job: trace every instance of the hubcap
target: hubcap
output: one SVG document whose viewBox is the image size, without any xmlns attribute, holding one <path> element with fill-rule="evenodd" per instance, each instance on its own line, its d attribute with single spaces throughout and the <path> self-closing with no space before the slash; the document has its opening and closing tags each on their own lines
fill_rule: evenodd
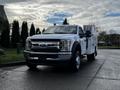
<svg viewBox="0 0 120 90">
<path fill-rule="evenodd" d="M 80 67 L 80 58 L 79 54 L 77 54 L 76 59 L 76 68 L 79 69 Z"/>
</svg>

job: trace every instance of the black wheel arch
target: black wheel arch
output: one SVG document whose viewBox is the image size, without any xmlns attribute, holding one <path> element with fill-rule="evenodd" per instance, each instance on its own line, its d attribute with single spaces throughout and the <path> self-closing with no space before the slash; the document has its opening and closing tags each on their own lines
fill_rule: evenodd
<svg viewBox="0 0 120 90">
<path fill-rule="evenodd" d="M 77 50 L 79 50 L 81 54 L 81 47 L 80 43 L 76 41 L 76 43 L 75 41 L 72 47 L 72 53 L 73 53 Z"/>
</svg>

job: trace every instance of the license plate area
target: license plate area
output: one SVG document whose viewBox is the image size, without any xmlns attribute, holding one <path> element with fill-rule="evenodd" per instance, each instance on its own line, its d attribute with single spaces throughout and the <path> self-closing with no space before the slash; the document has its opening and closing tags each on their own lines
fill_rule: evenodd
<svg viewBox="0 0 120 90">
<path fill-rule="evenodd" d="M 38 57 L 30 57 L 30 59 L 37 60 L 40 58 Z"/>
<path fill-rule="evenodd" d="M 28 55 L 34 59 L 38 59 L 49 58 L 58 58 L 58 55 L 56 54 L 39 54 L 41 55 L 33 54 L 35 55 L 32 54 Z"/>
</svg>

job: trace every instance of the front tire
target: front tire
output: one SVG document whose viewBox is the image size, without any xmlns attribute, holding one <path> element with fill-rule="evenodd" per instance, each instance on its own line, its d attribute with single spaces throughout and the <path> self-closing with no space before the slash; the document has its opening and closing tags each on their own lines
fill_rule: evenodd
<svg viewBox="0 0 120 90">
<path fill-rule="evenodd" d="M 76 51 L 72 56 L 72 60 L 70 61 L 72 61 L 71 65 L 72 71 L 77 72 L 79 70 L 81 62 L 80 53 L 80 51 Z"/>
<path fill-rule="evenodd" d="M 37 67 L 37 65 L 26 62 L 26 64 L 29 68 L 30 69 L 36 69 Z"/>
</svg>

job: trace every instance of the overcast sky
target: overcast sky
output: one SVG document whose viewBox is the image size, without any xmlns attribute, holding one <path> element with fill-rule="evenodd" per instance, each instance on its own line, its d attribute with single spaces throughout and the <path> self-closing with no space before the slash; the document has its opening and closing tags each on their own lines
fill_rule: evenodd
<svg viewBox="0 0 120 90">
<path fill-rule="evenodd" d="M 118 30 L 119 33 L 120 31 L 120 0 L 0 0 L 0 4 L 6 5 L 5 6 L 5 10 L 6 12 L 10 23 L 15 19 L 19 20 L 20 22 L 20 23 L 25 20 L 28 21 L 29 24 L 33 22 L 37 27 L 45 27 L 54 23 L 61 24 L 64 19 L 65 18 L 67 17 L 69 21 L 70 24 L 80 24 L 78 25 L 88 24 L 90 23 L 95 24 L 100 27 L 101 27 L 102 30 L 112 30 L 110 29 Z"/>
</svg>

